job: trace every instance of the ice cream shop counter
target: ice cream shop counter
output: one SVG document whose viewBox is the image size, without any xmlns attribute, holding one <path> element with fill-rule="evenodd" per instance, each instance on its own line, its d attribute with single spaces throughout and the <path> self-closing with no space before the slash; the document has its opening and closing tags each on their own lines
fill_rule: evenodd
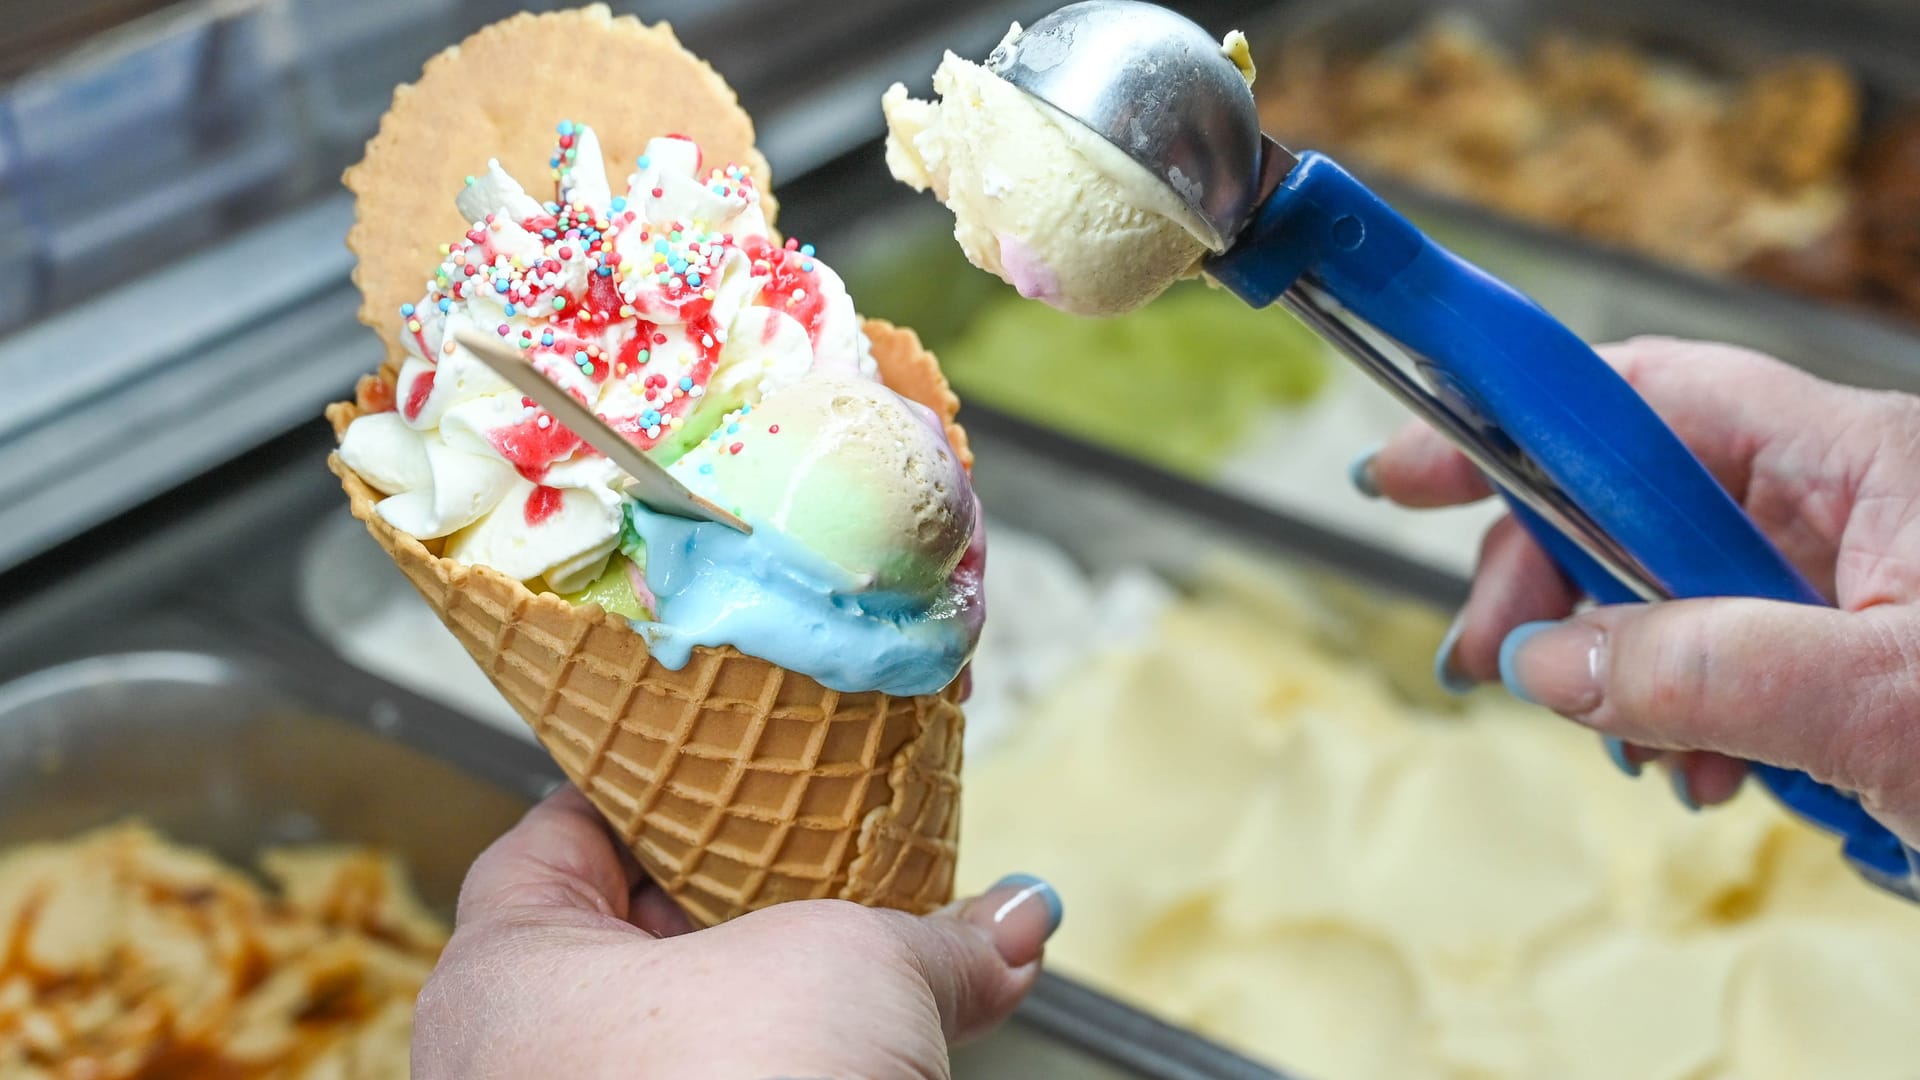
<svg viewBox="0 0 1920 1080">
<path fill-rule="evenodd" d="M 1710 813 L 1688 814 L 1662 783 L 1620 777 L 1591 736 L 1493 688 L 1444 694 L 1431 668 L 1490 508 L 1416 515 L 1369 501 L 1347 486 L 1347 463 L 1403 421 L 1396 406 L 1290 319 L 1191 282 L 1119 321 L 1082 321 L 1025 301 L 960 258 L 941 208 L 888 177 L 878 98 L 896 77 L 921 96 L 944 47 L 977 57 L 1048 3 L 892 4 L 753 3 L 623 5 L 666 17 L 740 89 L 778 182 L 779 225 L 837 268 L 860 311 L 918 328 L 960 392 L 988 540 L 985 626 L 971 670 L 956 888 L 974 892 L 1012 869 L 1044 874 L 1067 901 L 1039 988 L 1008 1027 L 954 1053 L 956 1076 L 1119 1079 L 1908 1076 L 1920 988 L 1920 925 L 1910 907 L 1861 885 L 1822 836 L 1752 790 Z M 348 942 L 382 997 L 351 1017 L 364 1063 L 404 1051 L 404 1019 L 471 859 L 563 774 L 349 508 L 326 462 L 337 435 L 320 413 L 383 360 L 349 279 L 352 205 L 332 184 L 400 82 L 433 50 L 517 5 L 263 3 L 113 6 L 113 33 L 46 64 L 19 62 L 0 111 L 0 362 L 18 391 L 0 402 L 0 920 L 12 916 L 9 876 L 63 863 L 80 882 L 104 865 L 181 873 L 180 843 L 260 874 L 203 886 L 244 913 L 267 882 Z M 1662 332 L 1744 342 L 1836 379 L 1920 387 L 1920 347 L 1886 253 L 1849 272 L 1790 258 L 1889 199 L 1845 196 L 1875 175 L 1859 142 L 1920 80 L 1920 66 L 1867 31 L 1908 17 L 1861 0 L 1796 38 L 1794 5 L 1694 3 L 1455 4 L 1455 19 L 1430 26 L 1408 4 L 1182 4 L 1213 31 L 1248 30 L 1269 123 L 1352 140 L 1371 179 L 1434 234 L 1538 296 L 1586 337 Z M 1820 161 L 1752 163 L 1743 208 L 1718 208 L 1677 256 L 1668 232 L 1606 231 L 1632 208 L 1574 213 L 1575 199 L 1463 182 L 1468 134 L 1400 159 L 1392 119 L 1358 108 L 1340 132 L 1309 127 L 1304 105 L 1330 88 L 1412 109 L 1410 85 L 1499 88 L 1521 101 L 1539 47 L 1608 91 L 1554 84 L 1518 123 L 1538 141 L 1565 98 L 1692 101 L 1691 119 L 1638 118 L 1677 139 L 1740 128 L 1738 79 L 1771 123 L 1828 147 Z M 333 924 L 313 885 L 373 873 L 394 884 L 364 927 Z M 147 176 L 43 198 L 61 168 L 100 169 L 129 130 L 165 142 L 124 152 Z M 1709 51 L 1714 80 L 1599 49 L 1661 47 L 1705 65 L 1701 28 L 1738 26 L 1735 44 Z M 8 954 L 0 951 L 0 1077 L 32 1051 L 9 1027 Z M 1777 86 L 1832 88 L 1848 135 Z M 816 65 L 783 61 L 779 37 L 814 43 Z M 10 849 L 78 837 L 30 865 Z M 35 41 L 69 42 L 75 24 L 47 21 Z M 1433 99 L 1426 133 L 1464 121 Z M 1773 74 L 1793 47 L 1827 58 Z M 316 841 L 356 847 L 320 860 Z"/>
</svg>

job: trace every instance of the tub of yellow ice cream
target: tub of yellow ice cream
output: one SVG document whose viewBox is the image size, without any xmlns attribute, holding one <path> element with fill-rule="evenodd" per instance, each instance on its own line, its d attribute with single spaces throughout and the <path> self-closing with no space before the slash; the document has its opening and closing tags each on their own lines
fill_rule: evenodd
<svg viewBox="0 0 1920 1080">
<path fill-rule="evenodd" d="M 1920 914 L 1853 876 L 1825 836 L 1784 813 L 1757 789 L 1698 815 L 1685 811 L 1654 771 L 1634 782 L 1614 770 L 1592 734 L 1491 687 L 1454 700 L 1432 687 L 1429 660 L 1446 627 L 1434 589 L 1363 546 L 1322 547 L 1320 567 L 1232 541 L 1237 511 L 1196 518 L 1111 481 L 1078 480 L 1072 495 L 1044 468 L 1028 463 L 978 477 L 983 499 L 1050 535 L 1047 542 L 996 535 L 1001 566 L 987 581 L 995 617 L 976 665 L 986 686 L 992 669 L 1076 641 L 1015 696 L 973 716 L 992 725 L 990 744 L 969 755 L 959 888 L 980 887 L 1016 865 L 1048 878 L 1065 897 L 1068 916 L 1047 950 L 1050 967 L 1291 1074 L 1328 1080 L 1543 1077 L 1644 1078 L 1911 1077 L 1910 1033 L 1920 1021 Z M 1044 621 L 1007 598 L 1046 595 Z M 1286 523 L 1241 516 L 1242 537 Z"/>
</svg>

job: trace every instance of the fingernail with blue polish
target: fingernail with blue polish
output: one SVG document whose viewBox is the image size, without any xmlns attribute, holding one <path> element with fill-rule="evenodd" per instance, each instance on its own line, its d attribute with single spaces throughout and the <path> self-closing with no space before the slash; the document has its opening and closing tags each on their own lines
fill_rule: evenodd
<svg viewBox="0 0 1920 1080">
<path fill-rule="evenodd" d="M 1675 762 L 1669 773 L 1670 784 L 1677 799 L 1689 812 L 1696 813 L 1701 809 L 1691 790 L 1691 784 L 1681 762 Z"/>
<path fill-rule="evenodd" d="M 1063 920 L 1064 910 L 1063 902 L 1057 891 L 1045 880 L 1031 874 L 1017 873 L 1002 878 L 989 891 L 1015 890 L 1014 894 L 1001 905 L 1000 912 L 1002 916 L 1017 906 L 1034 899 L 1044 904 L 1048 918 L 1047 923 L 1049 935 L 1056 930 Z"/>
<path fill-rule="evenodd" d="M 1515 697 L 1530 704 L 1539 704 L 1538 700 L 1526 687 L 1518 674 L 1516 662 L 1519 651 L 1527 642 L 1540 633 L 1559 624 L 1544 621 L 1524 623 L 1510 631 L 1502 643 L 1499 655 L 1499 668 L 1502 680 L 1511 694 Z"/>
<path fill-rule="evenodd" d="M 1462 696 L 1472 691 L 1477 685 L 1476 681 L 1456 669 L 1453 663 L 1453 656 L 1464 627 L 1464 611 L 1453 620 L 1436 651 L 1434 661 L 1434 676 L 1437 683 L 1444 691 L 1455 696 Z"/>
<path fill-rule="evenodd" d="M 1377 447 L 1365 452 L 1356 458 L 1349 467 L 1349 480 L 1354 489 L 1365 498 L 1374 499 L 1381 497 L 1381 491 L 1373 474 L 1372 465 L 1379 451 Z"/>
<path fill-rule="evenodd" d="M 1642 766 L 1628 754 L 1624 741 L 1616 737 L 1606 736 L 1603 741 L 1607 754 L 1618 770 L 1630 778 L 1638 778 L 1642 772 Z"/>
<path fill-rule="evenodd" d="M 1016 968 L 1039 959 L 1044 943 L 1060 926 L 1064 914 L 1062 901 L 1057 891 L 1043 879 L 1027 874 L 1013 874 L 1002 878 L 978 897 L 964 905 L 961 918 L 987 930 L 1005 961 Z"/>
</svg>

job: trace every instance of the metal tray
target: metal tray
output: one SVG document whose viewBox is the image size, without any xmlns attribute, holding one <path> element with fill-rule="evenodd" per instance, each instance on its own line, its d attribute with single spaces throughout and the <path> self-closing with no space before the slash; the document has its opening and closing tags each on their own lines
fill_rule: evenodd
<svg viewBox="0 0 1920 1080">
<path fill-rule="evenodd" d="M 1773 354 L 1827 378 L 1867 386 L 1920 392 L 1920 329 L 1898 319 L 1833 305 L 1743 278 L 1706 275 L 1505 215 L 1389 178 L 1367 174 L 1367 181 L 1444 244 L 1534 296 L 1586 339 L 1603 341 L 1650 333 L 1733 342 Z M 1303 38 L 1366 52 L 1402 39 L 1441 12 L 1464 12 L 1496 39 L 1518 46 L 1551 29 L 1590 39 L 1622 41 L 1711 73 L 1738 74 L 1785 54 L 1817 51 L 1849 66 L 1866 90 L 1867 128 L 1896 102 L 1920 103 L 1920 56 L 1905 45 L 1920 35 L 1920 9 L 1892 0 L 1841 0 L 1816 6 L 1782 0 L 1471 0 L 1300 0 L 1244 4 L 1239 14 L 1257 53 L 1270 53 L 1282 40 Z"/>
<path fill-rule="evenodd" d="M 256 649 L 238 650 L 191 622 L 166 620 L 141 635 L 165 646 L 113 652 L 55 665 L 0 686 L 0 846 L 61 836 L 138 815 L 171 836 L 246 866 L 263 847 L 288 842 L 345 841 L 383 846 L 405 859 L 427 903 L 450 915 L 460 881 L 473 858 L 558 780 L 557 770 L 539 749 L 476 725 L 436 705 L 310 656 L 291 664 Z"/>
<path fill-rule="evenodd" d="M 105 636 L 127 647 L 58 663 L 0 685 L 0 847 L 66 835 L 137 815 L 175 838 L 247 866 L 266 845 L 337 840 L 378 845 L 404 858 L 425 901 L 448 917 L 471 859 L 562 778 L 543 750 L 353 668 L 306 640 L 268 626 L 174 614 Z M 1086 1080 L 1280 1080 L 1279 1074 L 1063 979 L 1048 975 L 1012 1024 L 954 1056 L 958 1077 L 1048 1076 Z"/>
</svg>

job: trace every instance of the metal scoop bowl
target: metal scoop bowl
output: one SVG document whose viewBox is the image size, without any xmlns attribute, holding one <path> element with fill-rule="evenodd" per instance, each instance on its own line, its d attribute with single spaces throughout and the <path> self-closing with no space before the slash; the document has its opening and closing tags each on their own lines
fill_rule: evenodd
<svg viewBox="0 0 1920 1080">
<path fill-rule="evenodd" d="M 1128 0 L 1084 0 L 1047 15 L 989 54 L 984 66 L 1004 80 L 1091 128 L 1169 186 L 1213 233 L 1207 247 L 1216 252 L 1225 251 L 1259 203 L 1263 157 L 1277 150 L 1290 169 L 1292 156 L 1262 135 L 1254 99 L 1240 69 L 1222 53 L 1221 43 L 1192 21 L 1159 5 Z"/>
</svg>

